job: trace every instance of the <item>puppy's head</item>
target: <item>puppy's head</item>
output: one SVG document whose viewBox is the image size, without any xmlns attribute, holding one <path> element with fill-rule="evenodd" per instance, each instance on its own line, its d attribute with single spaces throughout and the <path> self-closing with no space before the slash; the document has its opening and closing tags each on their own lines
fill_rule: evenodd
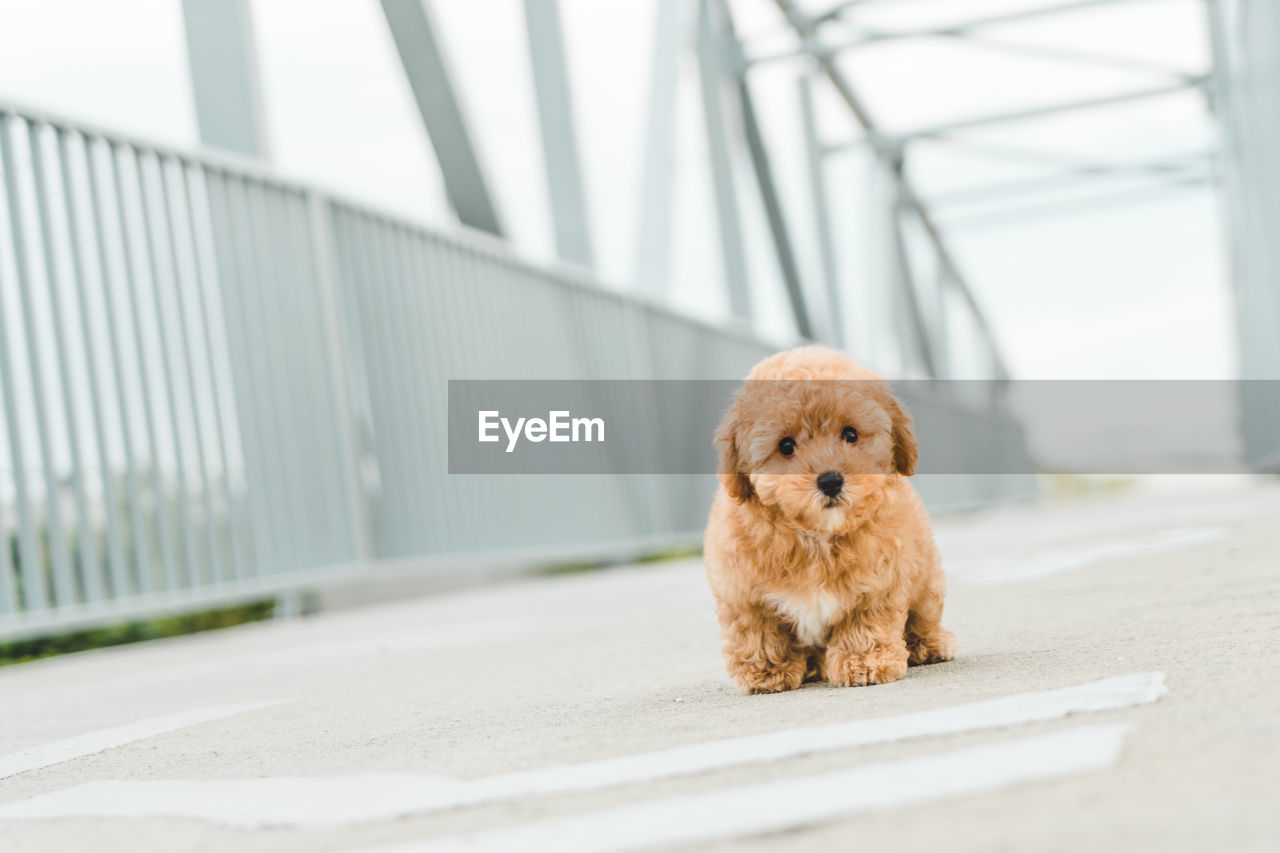
<svg viewBox="0 0 1280 853">
<path fill-rule="evenodd" d="M 740 502 L 757 502 L 771 508 L 792 523 L 820 534 L 836 534 L 855 524 L 858 513 L 893 478 L 914 474 L 918 452 L 912 421 L 879 377 L 836 351 L 820 347 L 806 347 L 771 356 L 752 370 L 719 428 L 716 441 L 720 451 L 719 476 L 730 497 Z"/>
</svg>

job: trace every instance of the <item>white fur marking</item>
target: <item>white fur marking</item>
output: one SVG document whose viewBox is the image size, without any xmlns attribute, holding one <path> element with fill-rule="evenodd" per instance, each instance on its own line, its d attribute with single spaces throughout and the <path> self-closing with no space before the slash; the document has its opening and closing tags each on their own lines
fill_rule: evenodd
<svg viewBox="0 0 1280 853">
<path fill-rule="evenodd" d="M 769 593 L 764 596 L 765 600 L 781 616 L 791 624 L 800 642 L 806 645 L 815 646 L 823 645 L 831 628 L 842 613 L 835 597 L 822 591 L 818 591 L 808 596 L 791 596 L 781 593 Z"/>
</svg>

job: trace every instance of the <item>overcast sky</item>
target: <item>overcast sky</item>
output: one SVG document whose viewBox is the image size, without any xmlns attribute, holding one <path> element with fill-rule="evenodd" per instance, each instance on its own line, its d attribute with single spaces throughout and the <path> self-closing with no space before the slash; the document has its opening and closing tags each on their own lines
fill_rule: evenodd
<svg viewBox="0 0 1280 853">
<path fill-rule="evenodd" d="M 1218 198 L 1207 188 L 1138 193 L 1112 204 L 1008 211 L 1007 204 L 939 210 L 958 258 L 989 313 L 1016 375 L 1039 378 L 1215 378 L 1235 375 L 1235 357 Z M 436 225 L 450 225 L 440 177 L 376 0 L 253 0 L 274 163 L 279 169 Z M 0 97 L 62 112 L 148 137 L 192 146 L 197 142 L 179 0 L 11 0 L 0 7 Z M 602 275 L 609 286 L 631 286 L 654 0 L 561 0 L 592 223 Z M 973 47 L 957 39 L 897 41 L 853 52 L 844 62 L 878 118 L 889 130 L 907 130 L 987 112 L 1159 85 L 1163 78 Z M 516 245 L 534 258 L 551 258 L 552 242 L 519 0 L 437 0 L 435 5 L 483 160 Z M 1193 92 L 969 135 L 985 147 L 927 144 L 912 152 L 912 173 L 925 196 L 1054 173 L 1075 163 L 1187 158 L 1217 144 L 1200 95 Z M 1195 72 L 1207 67 L 1199 0 L 1130 0 L 1108 8 L 988 31 L 991 38 L 1134 59 Z M 695 68 L 688 57 L 682 64 L 675 150 L 676 185 L 670 298 L 688 311 L 717 320 L 725 311 Z M 849 294 L 847 318 L 859 354 L 892 371 L 892 357 L 874 300 L 884 225 L 871 215 L 878 201 L 862 154 L 833 155 L 827 173 Z M 796 64 L 780 63 L 753 71 L 755 88 L 804 271 L 817 272 L 795 100 Z M 859 19 L 865 27 L 906 28 L 1039 5 L 1045 0 L 887 0 L 866 5 Z M 790 328 L 759 211 L 751 204 L 746 215 L 756 305 L 764 332 L 783 340 Z M 753 50 L 768 52 L 789 44 L 769 0 L 733 0 L 738 29 Z M 820 121 L 830 142 L 854 137 L 853 127 L 829 93 L 822 93 Z M 857 32 L 832 28 L 832 40 L 852 38 Z"/>
</svg>

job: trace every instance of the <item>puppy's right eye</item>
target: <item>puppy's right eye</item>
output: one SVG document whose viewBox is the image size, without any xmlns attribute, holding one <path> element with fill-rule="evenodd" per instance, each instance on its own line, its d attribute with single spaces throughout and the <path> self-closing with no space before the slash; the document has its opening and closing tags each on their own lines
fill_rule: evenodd
<svg viewBox="0 0 1280 853">
<path fill-rule="evenodd" d="M 779 442 L 778 447 L 779 452 L 785 457 L 790 457 L 794 454 L 796 447 L 796 443 L 794 439 L 790 437 L 785 437 Z"/>
</svg>

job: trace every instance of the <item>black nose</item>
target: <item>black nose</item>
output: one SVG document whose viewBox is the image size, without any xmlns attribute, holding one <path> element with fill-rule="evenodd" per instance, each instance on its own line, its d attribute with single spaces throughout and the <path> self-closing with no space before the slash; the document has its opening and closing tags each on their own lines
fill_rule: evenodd
<svg viewBox="0 0 1280 853">
<path fill-rule="evenodd" d="M 843 478 L 840 473 L 833 471 L 829 471 L 822 474 L 817 477 L 817 485 L 820 491 L 830 498 L 833 498 L 839 495 L 843 486 Z"/>
</svg>

